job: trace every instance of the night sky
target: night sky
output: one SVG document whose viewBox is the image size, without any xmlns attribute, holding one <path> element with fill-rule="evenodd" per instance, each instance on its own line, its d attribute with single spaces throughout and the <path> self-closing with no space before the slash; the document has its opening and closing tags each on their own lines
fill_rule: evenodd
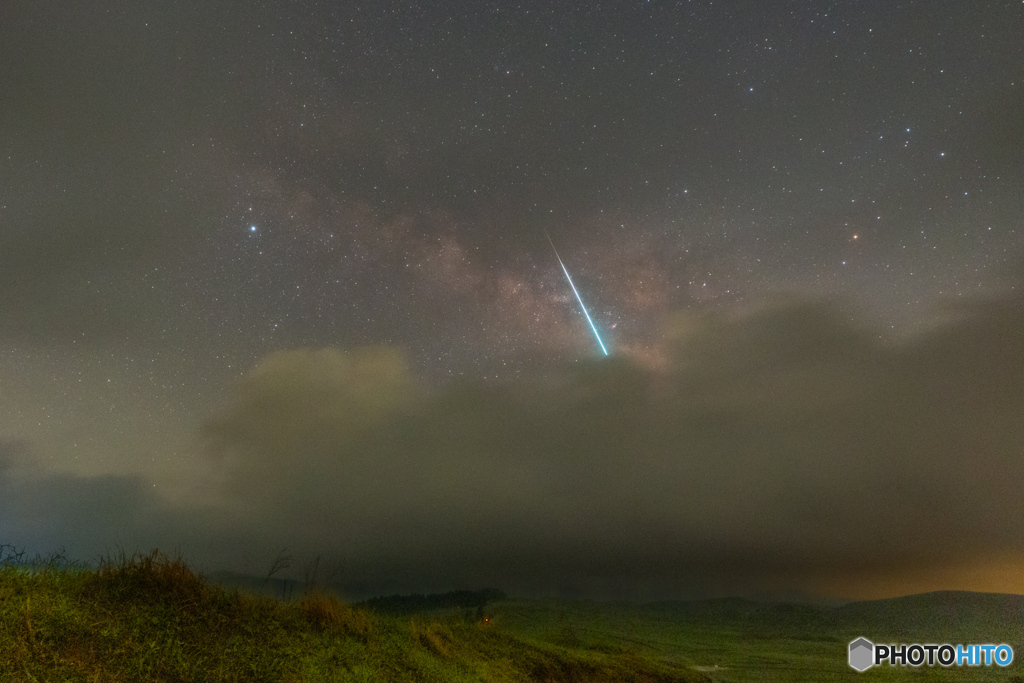
<svg viewBox="0 0 1024 683">
<path fill-rule="evenodd" d="M 1018 1 L 675 2 L 561 3 L 449 2 L 12 2 L 0 8 L 0 542 L 87 558 L 117 547 L 178 549 L 204 568 L 263 572 L 284 548 L 299 560 L 322 555 L 351 594 L 496 586 L 517 593 L 641 598 L 803 593 L 866 598 L 942 588 L 1024 592 L 1024 5 Z M 612 355 L 604 357 L 548 241 L 549 234 Z"/>
</svg>

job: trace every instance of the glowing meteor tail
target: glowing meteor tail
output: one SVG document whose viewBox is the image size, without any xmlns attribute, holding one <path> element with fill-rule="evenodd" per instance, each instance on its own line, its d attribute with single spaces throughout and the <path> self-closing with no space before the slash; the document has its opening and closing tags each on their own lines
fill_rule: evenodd
<svg viewBox="0 0 1024 683">
<path fill-rule="evenodd" d="M 587 310 L 577 289 L 574 284 L 568 271 L 561 259 L 551 239 L 545 229 L 545 234 L 568 281 L 580 305 L 584 315 L 604 355 L 610 355 L 600 336 L 596 327 Z"/>
</svg>

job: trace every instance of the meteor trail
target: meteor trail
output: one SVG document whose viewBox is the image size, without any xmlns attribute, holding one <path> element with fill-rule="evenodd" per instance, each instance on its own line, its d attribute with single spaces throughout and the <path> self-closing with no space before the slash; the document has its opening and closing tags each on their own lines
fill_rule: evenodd
<svg viewBox="0 0 1024 683">
<path fill-rule="evenodd" d="M 572 280 L 566 267 L 562 261 L 551 239 L 545 229 L 545 234 L 574 293 L 601 349 L 606 357 L 609 353 L 598 332 L 583 302 L 581 297 Z"/>
</svg>

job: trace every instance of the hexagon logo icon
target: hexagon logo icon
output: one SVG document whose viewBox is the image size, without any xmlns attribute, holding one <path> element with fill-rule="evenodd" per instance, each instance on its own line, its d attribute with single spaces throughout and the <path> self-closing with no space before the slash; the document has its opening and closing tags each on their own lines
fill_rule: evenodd
<svg viewBox="0 0 1024 683">
<path fill-rule="evenodd" d="M 861 637 L 849 643 L 849 650 L 848 661 L 850 666 L 859 672 L 862 672 L 874 665 L 873 656 L 874 644 L 863 637 Z"/>
</svg>

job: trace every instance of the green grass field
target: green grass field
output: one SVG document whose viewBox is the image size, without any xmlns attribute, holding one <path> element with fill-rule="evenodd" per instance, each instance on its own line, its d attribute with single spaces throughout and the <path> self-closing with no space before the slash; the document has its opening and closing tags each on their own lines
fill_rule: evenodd
<svg viewBox="0 0 1024 683">
<path fill-rule="evenodd" d="M 854 603 L 837 608 L 787 604 L 769 604 L 737 599 L 643 605 L 553 601 L 509 601 L 493 606 L 495 624 L 533 641 L 569 644 L 589 649 L 625 647 L 648 659 L 703 670 L 711 680 L 725 682 L 851 681 L 856 680 L 972 681 L 1024 681 L 1024 597 L 965 593 L 938 593 L 888 600 Z M 877 643 L 1007 643 L 1014 647 L 1015 661 L 1010 667 L 922 667 L 891 668 L 884 665 L 859 674 L 846 664 L 848 642 L 862 635 Z"/>
<path fill-rule="evenodd" d="M 487 605 L 485 622 L 474 609 L 449 609 L 394 616 L 353 608 L 322 592 L 310 591 L 290 601 L 222 587 L 193 573 L 184 562 L 155 554 L 102 562 L 96 570 L 56 563 L 0 566 L 0 681 L 665 681 L 851 681 L 856 680 L 1021 681 L 1021 660 L 1006 668 L 874 668 L 860 675 L 846 665 L 846 643 L 861 634 L 876 642 L 1006 642 L 1024 659 L 1024 597 L 961 593 L 945 593 L 852 604 L 837 608 L 760 603 L 737 599 L 643 605 L 549 600 L 503 600 Z"/>
<path fill-rule="evenodd" d="M 531 640 L 464 614 L 393 617 L 352 609 L 327 594 L 312 592 L 292 602 L 226 589 L 195 575 L 184 563 L 154 554 L 104 563 L 96 570 L 56 566 L 7 566 L 0 569 L 0 681 L 502 681 L 707 681 L 699 672 L 640 656 L 629 650 L 590 650 Z"/>
</svg>

